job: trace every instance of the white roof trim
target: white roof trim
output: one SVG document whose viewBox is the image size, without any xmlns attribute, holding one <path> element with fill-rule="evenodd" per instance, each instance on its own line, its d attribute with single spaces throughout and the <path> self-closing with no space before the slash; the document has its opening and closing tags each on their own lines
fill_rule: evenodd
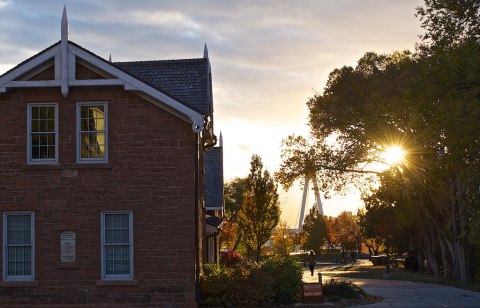
<svg viewBox="0 0 480 308">
<path fill-rule="evenodd" d="M 83 49 L 69 42 L 64 45 L 63 40 L 60 44 L 32 58 L 6 74 L 0 78 L 0 92 L 6 93 L 7 88 L 24 87 L 60 87 L 61 91 L 64 96 L 68 96 L 68 90 L 70 86 L 108 86 L 117 85 L 124 86 L 125 91 L 133 91 L 138 95 L 184 120 L 192 124 L 192 129 L 196 134 L 204 129 L 204 116 L 176 100 L 136 78 L 115 67 L 114 65 Z M 113 79 L 105 79 L 79 80 L 75 79 L 75 57 L 81 59 L 114 77 Z M 33 81 L 23 80 L 15 80 L 44 63 L 54 57 L 55 73 L 55 80 L 37 80 Z"/>
</svg>

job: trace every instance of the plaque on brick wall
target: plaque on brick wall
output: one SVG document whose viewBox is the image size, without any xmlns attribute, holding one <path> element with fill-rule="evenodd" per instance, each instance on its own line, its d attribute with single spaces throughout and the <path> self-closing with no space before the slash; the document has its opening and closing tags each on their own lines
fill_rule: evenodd
<svg viewBox="0 0 480 308">
<path fill-rule="evenodd" d="M 62 231 L 60 235 L 61 263 L 75 262 L 76 260 L 76 236 L 75 232 L 71 231 Z"/>
</svg>

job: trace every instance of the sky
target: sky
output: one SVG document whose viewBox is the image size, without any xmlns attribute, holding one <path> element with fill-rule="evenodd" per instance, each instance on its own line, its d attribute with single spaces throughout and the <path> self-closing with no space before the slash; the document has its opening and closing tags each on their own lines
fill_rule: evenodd
<svg viewBox="0 0 480 308">
<path fill-rule="evenodd" d="M 291 134 L 308 136 L 306 101 L 317 93 L 323 92 L 330 71 L 345 65 L 353 66 L 365 52 L 389 53 L 398 50 L 413 49 L 422 31 L 419 20 L 414 16 L 416 7 L 423 5 L 422 0 L 305 0 L 223 1 L 179 0 L 173 1 L 151 0 L 134 1 L 128 0 L 0 0 L 0 74 L 4 72 L 56 42 L 60 39 L 60 23 L 64 4 L 68 12 L 70 40 L 106 59 L 111 55 L 113 61 L 157 60 L 192 58 L 201 58 L 206 42 L 212 68 L 215 130 L 216 134 L 222 133 L 224 149 L 224 176 L 226 181 L 248 175 L 251 155 L 260 154 L 266 167 L 273 175 L 280 165 L 281 140 Z M 359 191 L 352 189 L 348 195 L 323 200 L 325 215 L 336 216 L 343 210 L 355 212 L 362 207 Z M 296 228 L 302 192 L 298 183 L 288 192 L 280 192 L 281 217 Z"/>
</svg>

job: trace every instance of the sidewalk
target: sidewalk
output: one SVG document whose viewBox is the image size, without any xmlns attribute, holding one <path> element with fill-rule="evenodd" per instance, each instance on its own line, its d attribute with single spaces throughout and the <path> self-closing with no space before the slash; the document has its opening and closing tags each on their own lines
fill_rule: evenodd
<svg viewBox="0 0 480 308">
<path fill-rule="evenodd" d="M 381 307 L 466 307 L 480 307 L 480 293 L 446 286 L 406 281 L 401 281 L 385 279 L 369 279 L 345 278 L 351 281 L 363 289 L 368 293 L 383 297 L 384 301 L 379 303 L 367 305 L 353 306 L 358 308 Z M 304 268 L 303 275 L 303 281 L 307 283 L 312 282 L 319 282 L 317 274 L 327 267 L 349 266 L 349 264 L 342 265 L 334 264 L 321 264 L 315 268 L 314 276 L 311 276 L 308 267 Z M 336 272 L 329 272 L 322 275 L 323 283 L 328 279 L 334 278 Z M 317 307 L 328 306 L 332 306 L 328 302 Z M 368 262 L 368 260 L 361 260 L 358 262 Z"/>
</svg>

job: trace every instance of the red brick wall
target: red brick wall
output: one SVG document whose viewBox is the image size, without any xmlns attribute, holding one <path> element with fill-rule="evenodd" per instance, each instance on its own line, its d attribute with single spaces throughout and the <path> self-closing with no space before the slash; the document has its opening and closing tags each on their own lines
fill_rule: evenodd
<svg viewBox="0 0 480 308">
<path fill-rule="evenodd" d="M 35 211 L 35 274 L 38 287 L 8 287 L 0 282 L 0 305 L 29 303 L 54 304 L 136 303 L 149 305 L 195 306 L 195 231 L 194 152 L 195 135 L 189 124 L 158 107 L 119 87 L 95 88 L 71 88 L 67 100 L 62 96 L 58 88 L 46 89 L 14 89 L 0 96 L 1 119 L 0 124 L 0 211 Z M 100 214 L 102 210 L 133 210 L 134 254 L 134 278 L 139 284 L 131 286 L 98 286 L 97 281 L 101 279 L 101 263 Z M 57 102 L 59 118 L 59 164 L 54 166 L 27 166 L 27 104 L 32 102 Z M 108 105 L 108 164 L 76 164 L 76 102 L 106 101 Z M 76 262 L 73 266 L 62 268 L 60 261 L 60 234 L 62 230 L 76 231 Z"/>
</svg>

